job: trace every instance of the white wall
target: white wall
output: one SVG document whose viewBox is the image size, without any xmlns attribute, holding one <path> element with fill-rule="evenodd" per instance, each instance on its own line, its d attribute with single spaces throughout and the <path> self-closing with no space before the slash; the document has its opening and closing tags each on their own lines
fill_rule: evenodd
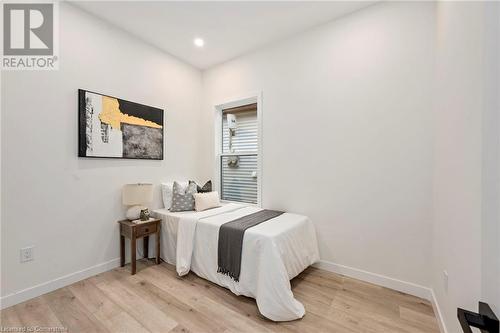
<svg viewBox="0 0 500 333">
<path fill-rule="evenodd" d="M 483 200 L 482 209 L 482 300 L 488 302 L 496 313 L 500 316 L 500 4 L 496 2 L 485 5 L 484 28 L 484 54 L 483 60 L 484 90 L 484 107 L 482 123 L 483 129 L 483 145 L 482 194 Z"/>
<path fill-rule="evenodd" d="M 200 110 L 201 76 L 199 71 L 169 56 L 90 16 L 69 4 L 60 3 L 60 70 L 49 72 L 34 71 L 2 72 L 2 87 L 2 230 L 2 296 L 120 257 L 117 219 L 124 217 L 124 209 L 121 204 L 121 188 L 124 183 L 149 182 L 157 184 L 164 180 L 197 176 L 197 116 Z M 78 117 L 77 88 L 88 89 L 165 109 L 165 161 L 93 159 L 77 158 Z M 19 264 L 19 248 L 35 245 L 35 261 Z M 156 189 L 154 207 L 160 206 L 160 191 Z"/>
<path fill-rule="evenodd" d="M 282 209 L 308 215 L 316 225 L 322 259 L 344 265 L 427 286 L 430 282 L 429 269 L 431 242 L 432 132 L 431 113 L 431 85 L 433 77 L 434 41 L 434 3 L 388 3 L 373 6 L 270 47 L 219 66 L 204 73 L 204 103 L 203 108 L 205 137 L 213 138 L 213 104 L 254 91 L 263 91 L 263 157 L 262 202 L 264 207 Z M 207 140 L 200 150 L 205 178 L 211 177 L 214 164 L 213 140 Z"/>
<path fill-rule="evenodd" d="M 498 221 L 499 215 L 499 138 L 499 110 L 498 23 L 500 15 L 498 4 L 475 2 L 441 2 L 437 7 L 436 71 L 435 104 L 434 108 L 435 120 L 434 211 L 432 284 L 449 332 L 460 332 L 456 315 L 456 307 L 462 307 L 476 312 L 479 300 L 488 301 L 499 314 L 500 307 L 500 262 Z M 449 273 L 448 289 L 443 281 L 443 270 Z"/>
</svg>

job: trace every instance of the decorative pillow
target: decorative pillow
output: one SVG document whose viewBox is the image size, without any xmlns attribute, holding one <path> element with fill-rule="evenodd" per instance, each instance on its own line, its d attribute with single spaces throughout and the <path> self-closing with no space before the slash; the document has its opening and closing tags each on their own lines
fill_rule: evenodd
<svg viewBox="0 0 500 333">
<path fill-rule="evenodd" d="M 195 210 L 197 211 L 201 211 L 206 210 L 212 208 L 220 207 L 221 205 L 219 198 L 219 195 L 217 191 L 212 192 L 202 193 L 197 193 L 193 194 L 193 195 L 195 202 Z"/>
<path fill-rule="evenodd" d="M 194 200 L 193 193 L 197 193 L 197 189 L 196 184 L 189 184 L 185 191 L 180 184 L 174 181 L 173 188 L 172 204 L 169 211 L 173 212 L 190 211 L 194 210 L 195 201 Z"/>
<path fill-rule="evenodd" d="M 170 209 L 170 208 L 172 204 L 173 186 L 173 182 L 168 182 L 166 183 L 162 183 L 161 186 L 163 202 L 165 209 Z M 184 191 L 187 187 L 189 182 L 179 182 L 179 183 Z"/>
<path fill-rule="evenodd" d="M 199 193 L 203 193 L 212 192 L 212 184 L 211 180 L 208 180 L 201 188 L 198 184 L 197 187 L 197 192 Z M 196 184 L 196 182 L 191 180 L 190 179 L 189 184 L 193 183 Z"/>
</svg>

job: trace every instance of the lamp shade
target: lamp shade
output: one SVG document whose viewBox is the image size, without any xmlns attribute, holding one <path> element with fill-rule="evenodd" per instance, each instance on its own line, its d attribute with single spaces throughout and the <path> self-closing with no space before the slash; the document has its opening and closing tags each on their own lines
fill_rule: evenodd
<svg viewBox="0 0 500 333">
<path fill-rule="evenodd" d="M 140 205 L 152 202 L 153 198 L 153 184 L 127 184 L 123 186 L 122 195 L 122 199 L 123 205 Z"/>
</svg>

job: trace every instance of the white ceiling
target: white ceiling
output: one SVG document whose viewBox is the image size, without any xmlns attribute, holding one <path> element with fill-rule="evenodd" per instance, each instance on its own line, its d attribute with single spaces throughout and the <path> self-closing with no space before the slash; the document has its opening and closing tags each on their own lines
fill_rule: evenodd
<svg viewBox="0 0 500 333">
<path fill-rule="evenodd" d="M 308 1 L 282 2 L 175 2 L 123 1 L 85 2 L 72 2 L 86 11 L 119 27 L 174 56 L 200 69 L 205 69 L 259 48 L 263 46 L 347 14 L 374 3 L 375 1 L 312 2 Z M 202 37 L 205 42 L 204 48 L 198 48 L 192 43 L 195 37 Z"/>
</svg>

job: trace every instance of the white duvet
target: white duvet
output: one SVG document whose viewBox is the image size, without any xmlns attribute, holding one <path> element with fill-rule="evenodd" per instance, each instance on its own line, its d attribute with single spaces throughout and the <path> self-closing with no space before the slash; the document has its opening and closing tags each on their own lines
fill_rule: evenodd
<svg viewBox="0 0 500 333">
<path fill-rule="evenodd" d="M 229 289 L 236 294 L 255 298 L 261 314 L 274 321 L 286 321 L 301 318 L 306 314 L 303 305 L 295 299 L 290 287 L 290 280 L 319 259 L 319 255 L 314 227 L 311 221 L 305 216 L 286 213 L 246 230 L 243 241 L 241 269 L 239 283 L 229 277 L 217 272 L 217 255 L 219 226 L 225 223 L 260 210 L 260 208 L 235 204 L 227 204 L 221 207 L 201 212 L 192 212 L 172 213 L 165 209 L 155 210 L 154 214 L 163 220 L 161 236 L 161 258 L 167 262 L 176 265 L 176 270 L 181 277 L 191 270 L 199 276 Z"/>
</svg>

